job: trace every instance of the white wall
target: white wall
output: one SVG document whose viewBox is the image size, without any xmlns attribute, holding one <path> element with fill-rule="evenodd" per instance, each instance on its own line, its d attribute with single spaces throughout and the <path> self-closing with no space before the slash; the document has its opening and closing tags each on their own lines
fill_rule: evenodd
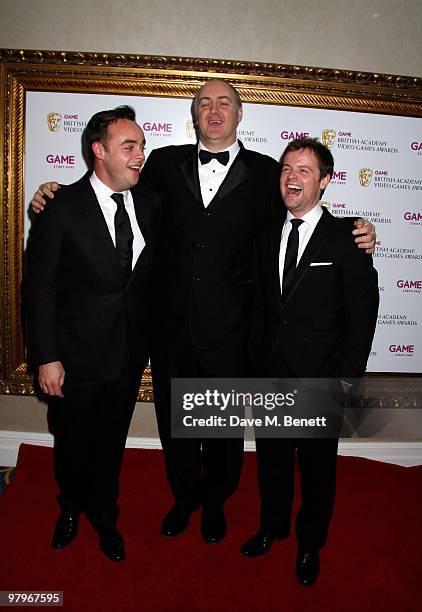
<svg viewBox="0 0 422 612">
<path fill-rule="evenodd" d="M 252 60 L 266 62 L 341 68 L 417 76 L 422 75 L 422 0 L 260 0 L 119 0 L 0 0 L 0 48 L 15 48 L 94 51 Z"/>
</svg>

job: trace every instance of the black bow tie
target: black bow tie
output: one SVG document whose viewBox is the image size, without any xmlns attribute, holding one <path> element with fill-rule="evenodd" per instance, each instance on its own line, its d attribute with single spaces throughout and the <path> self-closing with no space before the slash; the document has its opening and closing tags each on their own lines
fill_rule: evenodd
<svg viewBox="0 0 422 612">
<path fill-rule="evenodd" d="M 229 161 L 229 152 L 227 151 L 214 153 L 203 149 L 199 150 L 199 157 L 201 164 L 206 164 L 210 162 L 214 158 L 223 165 L 227 165 Z"/>
</svg>

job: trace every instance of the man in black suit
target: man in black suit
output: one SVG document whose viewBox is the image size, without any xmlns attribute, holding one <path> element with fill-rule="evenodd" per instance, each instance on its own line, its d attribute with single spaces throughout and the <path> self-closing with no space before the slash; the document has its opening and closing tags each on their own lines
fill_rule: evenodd
<svg viewBox="0 0 422 612">
<path fill-rule="evenodd" d="M 237 488 L 242 467 L 243 439 L 175 439 L 170 436 L 170 382 L 172 377 L 242 377 L 250 373 L 247 357 L 247 340 L 253 292 L 253 243 L 256 236 L 282 209 L 279 186 L 280 166 L 272 158 L 246 149 L 237 141 L 236 130 L 244 112 L 238 93 L 229 83 L 212 79 L 199 89 L 192 104 L 192 112 L 198 135 L 198 144 L 152 150 L 142 174 L 139 187 L 147 199 L 149 193 L 159 193 L 163 200 L 153 279 L 154 319 L 154 338 L 151 358 L 157 419 L 165 457 L 167 473 L 176 504 L 164 518 L 161 533 L 174 538 L 186 528 L 192 511 L 202 504 L 201 533 L 207 543 L 216 543 L 224 537 L 226 530 L 224 503 Z"/>
<path fill-rule="evenodd" d="M 236 130 L 243 113 L 238 93 L 227 82 L 211 80 L 199 90 L 193 102 L 193 114 L 199 137 L 199 144 L 165 148 L 152 151 L 142 173 L 139 187 L 144 197 L 159 191 L 163 199 L 153 278 L 154 319 L 152 355 L 151 359 L 157 420 L 165 457 L 167 475 L 176 503 L 163 520 L 161 534 L 173 538 L 186 529 L 192 511 L 202 504 L 201 533 L 207 543 L 217 543 L 227 531 L 223 504 L 238 486 L 243 458 L 243 439 L 176 439 L 171 437 L 170 400 L 170 383 L 172 377 L 220 377 L 241 376 L 247 374 L 246 341 L 252 290 L 252 246 L 257 230 L 265 227 L 271 217 L 271 210 L 280 210 L 281 202 L 278 186 L 280 167 L 275 160 L 244 148 L 236 139 Z"/>
<path fill-rule="evenodd" d="M 153 338 L 151 359 L 157 420 L 164 453 L 167 475 L 176 502 L 162 522 L 161 534 L 175 538 L 187 528 L 191 514 L 197 507 L 202 506 L 201 533 L 207 543 L 217 543 L 227 531 L 223 504 L 237 488 L 242 466 L 243 440 L 177 439 L 171 437 L 170 385 L 172 377 L 239 377 L 248 375 L 247 337 L 253 292 L 253 242 L 258 232 L 268 226 L 274 213 L 280 215 L 282 204 L 279 189 L 280 165 L 270 157 L 245 149 L 237 139 L 237 125 L 242 120 L 243 110 L 238 92 L 227 81 L 210 80 L 198 90 L 191 106 L 199 140 L 196 145 L 169 146 L 152 151 L 142 172 L 138 187 L 143 202 L 158 196 L 161 202 L 160 226 L 153 266 Z M 360 248 L 372 248 L 374 243 L 373 227 L 369 225 L 355 231 Z M 32 205 L 39 209 L 42 205 L 42 199 L 36 195 Z M 40 187 L 43 193 L 53 195 L 48 184 Z"/>
<path fill-rule="evenodd" d="M 55 199 L 35 221 L 28 241 L 25 291 L 30 357 L 37 370 L 41 390 L 49 396 L 49 419 L 55 438 L 54 459 L 61 511 L 53 536 L 52 547 L 61 550 L 77 536 L 79 515 L 84 511 L 99 535 L 101 551 L 112 561 L 124 560 L 124 542 L 117 528 L 119 477 L 127 433 L 135 404 L 141 376 L 149 356 L 149 342 L 146 334 L 148 315 L 146 295 L 152 248 L 153 212 L 141 203 L 136 192 L 131 190 L 137 184 L 144 161 L 145 138 L 132 108 L 124 106 L 95 114 L 88 123 L 82 137 L 83 152 L 91 172 L 72 185 L 62 188 Z"/>
<path fill-rule="evenodd" d="M 318 203 L 333 174 L 334 161 L 330 151 L 315 139 L 304 139 L 291 142 L 283 153 L 280 186 L 287 212 L 284 220 L 262 235 L 257 243 L 258 277 L 261 289 L 257 317 L 263 373 L 272 377 L 337 379 L 340 389 L 348 387 L 347 379 L 360 378 L 365 371 L 376 323 L 379 298 L 377 276 L 371 258 L 355 247 L 350 232 L 350 220 L 335 218 Z M 296 571 L 299 583 L 312 586 L 319 574 L 319 551 L 325 544 L 334 504 L 338 438 L 277 439 L 257 437 L 256 442 L 261 508 L 261 529 L 241 547 L 243 555 L 253 557 L 267 553 L 275 540 L 287 538 L 290 532 L 291 512 L 294 495 L 294 473 L 296 457 L 301 476 L 302 505 L 296 519 L 298 552 Z"/>
</svg>

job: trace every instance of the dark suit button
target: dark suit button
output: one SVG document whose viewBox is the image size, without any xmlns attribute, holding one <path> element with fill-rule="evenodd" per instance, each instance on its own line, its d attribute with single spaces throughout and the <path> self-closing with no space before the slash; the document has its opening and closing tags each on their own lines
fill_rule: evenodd
<svg viewBox="0 0 422 612">
<path fill-rule="evenodd" d="M 210 213 L 206 211 L 204 211 L 203 214 L 203 216 L 210 216 Z"/>
<path fill-rule="evenodd" d="M 288 325 L 288 321 L 286 320 L 282 320 L 282 325 Z"/>
<path fill-rule="evenodd" d="M 205 244 L 201 243 L 197 243 L 196 247 L 199 248 L 204 248 L 205 246 Z"/>
</svg>

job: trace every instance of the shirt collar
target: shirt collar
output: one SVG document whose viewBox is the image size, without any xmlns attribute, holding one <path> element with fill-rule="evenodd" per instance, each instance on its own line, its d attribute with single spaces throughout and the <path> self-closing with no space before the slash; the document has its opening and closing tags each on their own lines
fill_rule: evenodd
<svg viewBox="0 0 422 612">
<path fill-rule="evenodd" d="M 89 179 L 94 190 L 98 197 L 103 198 L 108 198 L 115 192 L 100 180 L 94 171 L 91 175 Z M 121 192 L 124 198 L 124 202 L 126 203 L 128 194 L 128 190 L 126 190 Z"/>
<path fill-rule="evenodd" d="M 301 218 L 304 222 L 314 227 L 316 226 L 323 213 L 322 207 L 320 203 L 315 206 L 302 217 Z M 291 219 L 295 218 L 289 210 L 288 210 L 286 215 L 286 219 L 285 224 L 287 224 Z"/>
</svg>

